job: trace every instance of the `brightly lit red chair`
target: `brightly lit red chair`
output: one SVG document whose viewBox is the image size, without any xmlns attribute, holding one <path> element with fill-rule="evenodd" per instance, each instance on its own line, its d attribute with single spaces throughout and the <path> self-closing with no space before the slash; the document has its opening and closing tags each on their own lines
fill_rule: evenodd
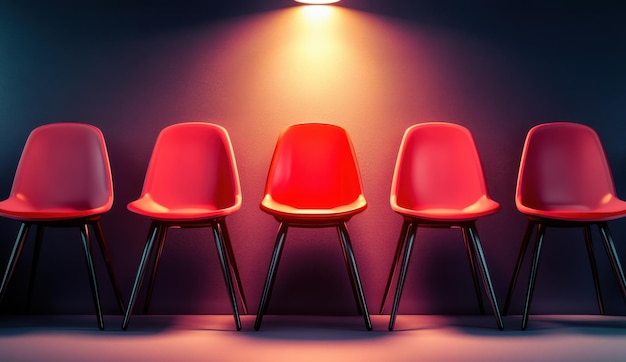
<svg viewBox="0 0 626 362">
<path fill-rule="evenodd" d="M 362 313 L 368 330 L 372 328 L 362 286 L 347 229 L 345 224 L 352 216 L 363 211 L 367 206 L 363 193 L 360 175 L 353 147 L 347 132 L 337 125 L 313 123 L 290 125 L 281 134 L 277 142 L 269 170 L 264 197 L 260 205 L 261 209 L 273 216 L 280 224 L 276 241 L 261 299 L 254 328 L 259 329 L 264 315 L 267 311 L 269 301 L 282 251 L 289 227 L 313 228 L 332 227 L 337 229 L 346 265 L 359 313 Z"/>
<path fill-rule="evenodd" d="M 402 261 L 389 323 L 389 330 L 393 329 L 414 242 L 418 227 L 446 228 L 455 227 L 461 228 L 469 260 L 481 314 L 484 310 L 478 276 L 479 272 L 486 292 L 491 304 L 498 328 L 503 330 L 503 323 L 475 224 L 477 219 L 497 212 L 500 206 L 487 193 L 482 166 L 472 135 L 466 128 L 455 124 L 437 122 L 414 125 L 406 130 L 398 154 L 393 177 L 390 200 L 391 208 L 402 216 L 404 220 L 381 306 L 381 315 L 384 310 L 386 300 L 401 259 Z"/>
<path fill-rule="evenodd" d="M 116 281 L 100 223 L 101 216 L 112 208 L 113 192 L 110 166 L 104 138 L 102 132 L 94 126 L 80 123 L 55 123 L 38 127 L 31 132 L 24 147 L 15 175 L 10 195 L 6 200 L 0 202 L 0 216 L 21 221 L 21 225 L 4 274 L 0 288 L 0 301 L 3 298 L 17 262 L 20 256 L 31 226 L 36 225 L 36 235 L 27 296 L 28 306 L 30 303 L 43 236 L 44 227 L 79 227 L 81 235 L 99 328 L 104 328 L 99 292 L 92 256 L 88 226 L 92 227 L 105 262 L 116 296 L 120 311 L 124 312 L 122 297 Z"/>
<path fill-rule="evenodd" d="M 173 125 L 162 130 L 157 139 L 146 174 L 141 195 L 138 199 L 129 203 L 128 208 L 131 212 L 150 218 L 151 225 L 122 325 L 122 329 L 126 329 L 143 280 L 146 267 L 150 258 L 154 259 L 144 307 L 144 314 L 148 312 L 149 305 L 157 271 L 168 229 L 173 228 L 188 228 L 211 227 L 233 312 L 237 330 L 241 329 L 240 319 L 233 281 L 237 284 L 244 314 L 248 313 L 245 299 L 226 224 L 225 218 L 239 210 L 242 202 L 240 183 L 231 142 L 228 133 L 223 127 L 208 123 L 193 122 Z"/>
<path fill-rule="evenodd" d="M 592 271 L 600 313 L 604 315 L 604 310 L 598 277 L 598 273 L 592 245 L 591 226 L 597 225 L 612 267 L 618 280 L 624 297 L 626 298 L 626 284 L 623 271 L 612 238 L 607 221 L 626 216 L 626 203 L 617 197 L 613 179 L 601 142 L 596 132 L 590 127 L 580 124 L 564 122 L 537 125 L 528 132 L 521 159 L 516 192 L 516 205 L 519 211 L 528 217 L 528 223 L 505 302 L 504 313 L 508 312 L 511 297 L 534 229 L 536 229 L 536 240 L 523 313 L 522 329 L 526 329 L 544 234 L 547 227 L 582 227 Z"/>
</svg>

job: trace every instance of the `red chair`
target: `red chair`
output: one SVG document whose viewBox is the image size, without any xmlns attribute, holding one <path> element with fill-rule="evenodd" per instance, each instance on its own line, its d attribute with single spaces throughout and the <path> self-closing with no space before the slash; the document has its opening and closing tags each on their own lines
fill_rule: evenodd
<svg viewBox="0 0 626 362">
<path fill-rule="evenodd" d="M 359 311 L 363 314 L 367 330 L 372 328 L 363 291 L 346 225 L 349 219 L 366 208 L 367 204 L 363 194 L 359 170 L 352 144 L 346 131 L 340 127 L 328 124 L 309 123 L 290 126 L 283 131 L 277 142 L 268 175 L 264 197 L 260 205 L 261 209 L 276 218 L 280 225 L 262 296 L 254 328 L 259 329 L 268 305 L 282 251 L 289 227 L 314 228 L 335 227 L 338 232 L 346 265 Z"/>
<path fill-rule="evenodd" d="M 626 203 L 617 197 L 612 176 L 600 139 L 593 129 L 581 124 L 563 122 L 542 124 L 534 127 L 528 132 L 521 159 L 516 192 L 516 205 L 519 211 L 528 217 L 528 223 L 506 299 L 504 313 L 508 311 L 511 297 L 533 231 L 536 226 L 536 241 L 523 314 L 522 329 L 526 329 L 529 311 L 544 234 L 547 227 L 583 227 L 584 234 L 596 290 L 596 295 L 601 314 L 604 310 L 591 238 L 591 225 L 597 225 L 613 269 L 618 279 L 623 294 L 626 299 L 626 284 L 623 270 L 614 246 L 607 221 L 626 216 Z"/>
<path fill-rule="evenodd" d="M 484 311 L 478 277 L 479 272 L 481 277 L 495 316 L 498 328 L 503 330 L 503 324 L 490 276 L 476 229 L 475 222 L 481 217 L 497 212 L 500 206 L 488 196 L 482 167 L 474 141 L 469 131 L 462 126 L 446 123 L 425 123 L 410 127 L 406 130 L 400 147 L 393 177 L 390 201 L 393 210 L 403 216 L 404 220 L 391 269 L 381 305 L 381 314 L 383 313 L 386 300 L 401 257 L 402 263 L 389 324 L 389 330 L 393 329 L 416 233 L 418 226 L 438 228 L 461 227 L 469 259 L 475 287 L 481 313 Z"/>
<path fill-rule="evenodd" d="M 99 329 L 104 327 L 97 281 L 93 263 L 88 225 L 92 227 L 103 256 L 116 296 L 120 311 L 124 313 L 123 303 L 119 287 L 116 281 L 103 235 L 100 220 L 101 215 L 110 210 L 113 202 L 113 192 L 110 166 L 104 138 L 100 130 L 92 125 L 76 123 L 58 123 L 39 126 L 31 132 L 25 145 L 18 165 L 9 197 L 0 203 L 0 216 L 21 221 L 21 226 L 0 286 L 0 301 L 3 298 L 31 226 L 36 225 L 36 237 L 27 296 L 29 306 L 45 227 L 79 227 L 81 235 L 88 269 Z"/>
<path fill-rule="evenodd" d="M 168 228 L 188 228 L 211 227 L 215 241 L 221 266 L 233 311 L 237 330 L 242 328 L 233 283 L 233 273 L 242 302 L 243 313 L 247 313 L 245 298 L 226 225 L 225 218 L 239 210 L 242 202 L 239 178 L 232 147 L 227 131 L 218 125 L 206 123 L 183 123 L 170 126 L 162 130 L 157 139 L 147 171 L 141 195 L 138 199 L 127 204 L 130 211 L 150 218 L 152 222 L 121 329 L 126 329 L 143 279 L 148 260 L 153 255 L 154 260 L 144 310 L 146 314 L 148 310 L 154 283 Z"/>
</svg>

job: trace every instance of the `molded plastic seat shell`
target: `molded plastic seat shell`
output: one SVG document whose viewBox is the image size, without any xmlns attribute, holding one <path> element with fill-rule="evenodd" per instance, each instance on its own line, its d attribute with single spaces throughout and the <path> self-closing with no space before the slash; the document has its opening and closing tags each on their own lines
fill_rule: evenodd
<svg viewBox="0 0 626 362">
<path fill-rule="evenodd" d="M 136 200 L 128 204 L 128 209 L 135 213 L 159 220 L 170 221 L 186 221 L 212 219 L 227 216 L 240 209 L 242 201 L 239 177 L 229 136 L 223 127 L 208 123 L 193 122 L 169 126 L 161 131 L 154 148 L 145 179 L 141 196 Z"/>
<path fill-rule="evenodd" d="M 9 197 L 0 203 L 0 216 L 27 221 L 48 221 L 87 218 L 105 213 L 111 209 L 113 201 L 113 188 L 108 156 L 102 132 L 92 125 L 76 123 L 57 123 L 40 126 L 32 131 L 25 145 L 18 165 Z"/>
<path fill-rule="evenodd" d="M 297 221 L 307 223 L 322 223 L 348 219 L 353 215 L 366 209 L 367 203 L 363 194 L 360 175 L 353 147 L 345 130 L 340 127 L 328 124 L 309 123 L 293 125 L 284 130 L 280 135 L 269 170 L 264 197 L 260 205 L 261 209 L 281 220 Z M 321 143 L 325 147 L 318 147 Z"/>
<path fill-rule="evenodd" d="M 626 203 L 617 197 L 613 179 L 601 142 L 596 132 L 590 127 L 576 123 L 561 122 L 538 125 L 529 131 L 522 155 L 516 192 L 516 205 L 519 211 L 527 215 L 541 218 L 583 222 L 612 220 L 626 215 Z"/>
<path fill-rule="evenodd" d="M 438 221 L 454 221 L 473 220 L 486 215 L 492 214 L 499 210 L 500 204 L 488 197 L 482 167 L 472 135 L 465 127 L 448 123 L 433 122 L 415 125 L 407 129 L 401 144 L 393 177 L 390 203 L 393 210 L 403 215 L 414 218 Z"/>
</svg>

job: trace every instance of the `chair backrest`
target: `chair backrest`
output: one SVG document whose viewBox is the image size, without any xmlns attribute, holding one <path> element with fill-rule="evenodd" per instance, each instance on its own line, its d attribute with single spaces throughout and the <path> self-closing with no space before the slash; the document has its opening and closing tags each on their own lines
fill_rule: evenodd
<svg viewBox="0 0 626 362">
<path fill-rule="evenodd" d="M 52 209 L 85 210 L 98 209 L 98 212 L 106 212 L 111 208 L 113 201 L 113 190 L 109 159 L 103 134 L 96 126 L 78 123 L 54 123 L 35 128 L 30 134 L 24 147 L 15 175 L 10 197 L 24 200 L 35 209 Z"/>
<path fill-rule="evenodd" d="M 463 208 L 475 202 L 487 194 L 483 171 L 477 150 L 472 136 L 468 129 L 459 125 L 448 123 L 434 122 L 415 125 L 406 130 L 399 150 L 392 182 L 391 203 L 404 208 L 437 208 L 450 209 Z"/>
<path fill-rule="evenodd" d="M 191 122 L 172 125 L 163 129 L 157 138 L 145 178 L 142 195 L 149 194 L 152 199 L 161 204 L 170 207 L 209 207 L 217 209 L 240 207 L 242 198 L 239 178 L 231 142 L 227 131 L 222 127 L 214 124 L 197 122 Z"/>
<path fill-rule="evenodd" d="M 540 210 L 556 206 L 574 206 L 588 208 L 593 208 L 607 201 L 615 196 L 615 189 L 612 175 L 600 140 L 596 132 L 592 128 L 581 124 L 564 122 L 542 124 L 534 127 L 528 132 L 521 159 L 516 192 L 516 204 Z"/>
<path fill-rule="evenodd" d="M 275 201 L 298 208 L 319 209 L 348 204 L 358 199 L 363 193 L 359 170 L 353 146 L 346 130 L 335 125 L 316 123 L 306 123 L 289 126 L 281 134 L 276 145 L 267 179 L 265 193 L 271 196 Z"/>
</svg>

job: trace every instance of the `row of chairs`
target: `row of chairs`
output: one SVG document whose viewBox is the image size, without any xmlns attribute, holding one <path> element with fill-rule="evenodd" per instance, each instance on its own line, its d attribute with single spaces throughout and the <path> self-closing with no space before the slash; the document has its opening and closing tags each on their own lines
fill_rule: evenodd
<svg viewBox="0 0 626 362">
<path fill-rule="evenodd" d="M 152 262 L 144 310 L 148 310 L 157 271 L 168 229 L 208 227 L 212 230 L 237 329 L 241 329 L 238 294 L 243 314 L 247 314 L 247 306 L 225 219 L 241 208 L 242 201 L 239 178 L 230 139 L 225 128 L 209 123 L 184 123 L 166 127 L 158 136 L 148 168 L 140 198 L 128 204 L 128 210 L 151 219 L 151 225 L 128 303 L 124 304 L 113 270 L 99 220 L 112 207 L 113 193 L 110 167 L 103 135 L 95 126 L 77 123 L 56 123 L 38 127 L 30 134 L 20 159 L 9 198 L 0 202 L 0 215 L 22 222 L 0 285 L 0 303 L 3 298 L 31 226 L 36 226 L 35 246 L 27 295 L 30 300 L 45 227 L 78 227 L 81 233 L 99 329 L 104 328 L 97 281 L 92 259 L 89 225 L 93 230 L 104 259 L 123 319 L 122 328 L 126 329 L 148 266 Z M 464 127 L 448 123 L 423 123 L 408 128 L 403 137 L 394 171 L 390 201 L 392 209 L 403 217 L 403 224 L 381 304 L 382 314 L 392 285 L 398 273 L 389 326 L 393 328 L 418 227 L 461 228 L 481 313 L 485 311 L 480 286 L 481 280 L 499 329 L 503 329 L 502 317 L 476 228 L 475 220 L 499 211 L 500 205 L 489 197 L 479 156 L 471 133 Z M 582 227 L 589 254 L 600 312 L 604 312 L 591 240 L 590 225 L 597 225 L 622 292 L 626 299 L 626 280 L 606 221 L 626 216 L 626 203 L 617 197 L 611 173 L 600 140 L 591 127 L 573 123 L 547 123 L 529 130 L 522 155 L 516 194 L 516 208 L 528 217 L 528 224 L 502 312 L 506 314 L 532 233 L 536 228 L 536 239 L 521 328 L 526 328 L 544 233 L 547 227 Z M 260 207 L 275 218 L 280 225 L 256 317 L 254 328 L 258 330 L 268 307 L 288 228 L 336 228 L 357 306 L 369 331 L 372 327 L 356 262 L 346 226 L 347 221 L 367 207 L 354 150 L 348 134 L 343 128 L 331 124 L 309 123 L 292 125 L 282 132 L 276 145 Z"/>
</svg>

